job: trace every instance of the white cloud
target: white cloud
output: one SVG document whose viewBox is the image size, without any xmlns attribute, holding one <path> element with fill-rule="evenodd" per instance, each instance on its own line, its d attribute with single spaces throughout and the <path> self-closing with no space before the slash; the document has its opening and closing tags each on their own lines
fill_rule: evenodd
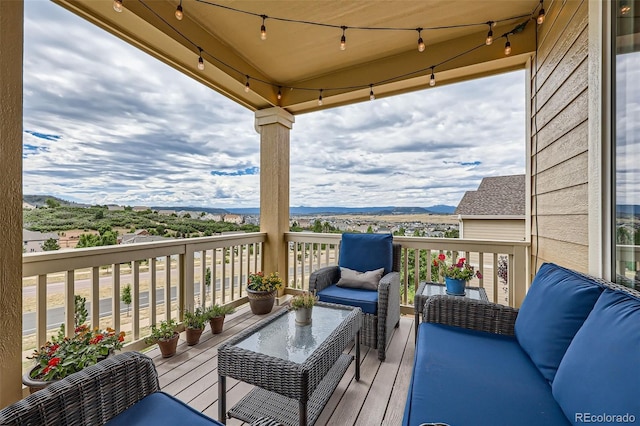
<svg viewBox="0 0 640 426">
<path fill-rule="evenodd" d="M 259 205 L 259 175 L 241 172 L 259 166 L 259 136 L 253 128 L 253 113 L 50 2 L 29 0 L 25 2 L 24 123 L 25 131 L 24 192 L 55 195 L 80 202 L 160 205 L 191 205 L 217 207 L 247 207 Z M 466 190 L 475 190 L 483 176 L 524 173 L 524 70 L 478 80 L 297 116 L 291 135 L 291 205 L 324 206 L 370 206 L 374 205 L 427 206 L 435 204 L 456 205 Z"/>
</svg>

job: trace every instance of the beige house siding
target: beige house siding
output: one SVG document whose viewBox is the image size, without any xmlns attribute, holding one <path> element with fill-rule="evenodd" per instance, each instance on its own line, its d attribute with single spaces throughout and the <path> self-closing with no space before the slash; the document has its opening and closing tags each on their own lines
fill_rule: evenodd
<svg viewBox="0 0 640 426">
<path fill-rule="evenodd" d="M 465 238 L 489 240 L 512 240 L 521 241 L 525 240 L 525 221 L 523 217 L 522 219 L 463 219 L 462 224 L 463 234 L 460 238 Z"/>
<path fill-rule="evenodd" d="M 532 275 L 545 260 L 584 272 L 588 271 L 588 68 L 588 1 L 570 0 L 565 2 L 554 2 L 543 25 L 539 27 L 537 60 L 532 60 L 531 101 L 532 120 L 531 125 L 531 207 Z"/>
</svg>

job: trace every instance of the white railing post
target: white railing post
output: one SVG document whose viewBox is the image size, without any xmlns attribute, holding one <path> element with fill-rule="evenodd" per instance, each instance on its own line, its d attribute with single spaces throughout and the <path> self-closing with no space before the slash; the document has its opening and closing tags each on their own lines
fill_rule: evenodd
<svg viewBox="0 0 640 426">
<path fill-rule="evenodd" d="M 133 276 L 133 283 L 131 291 L 132 309 L 132 321 L 133 339 L 137 341 L 140 337 L 140 308 L 141 310 L 140 301 L 140 263 L 137 259 L 131 262 L 131 273 Z M 118 299 L 118 304 L 120 302 Z"/>
<path fill-rule="evenodd" d="M 37 276 L 36 289 L 36 328 L 37 346 L 39 347 L 45 344 L 47 337 L 47 317 L 46 313 L 47 295 L 47 278 L 46 274 L 41 274 Z"/>
<path fill-rule="evenodd" d="M 118 334 L 121 330 L 120 311 L 120 264 L 115 262 L 112 266 L 112 319 L 113 327 Z"/>
<path fill-rule="evenodd" d="M 70 337 L 73 336 L 75 329 L 75 322 L 74 318 L 75 310 L 75 271 L 73 270 L 66 271 L 65 286 L 65 330 L 66 336 Z"/>
<path fill-rule="evenodd" d="M 526 265 L 527 257 L 527 247 L 523 246 L 516 246 L 514 248 L 515 256 L 514 254 L 513 277 L 513 289 L 514 297 L 512 306 L 516 307 L 520 307 L 528 289 L 528 269 Z"/>
<path fill-rule="evenodd" d="M 91 324 L 93 328 L 99 327 L 99 319 L 100 309 L 99 305 L 100 273 L 99 267 L 94 266 L 92 269 L 91 288 L 90 296 L 91 302 Z"/>
<path fill-rule="evenodd" d="M 150 283 L 149 296 L 149 308 L 150 326 L 156 324 L 156 307 L 157 299 L 156 295 L 157 279 L 157 260 L 155 257 L 151 257 L 149 264 Z"/>
</svg>

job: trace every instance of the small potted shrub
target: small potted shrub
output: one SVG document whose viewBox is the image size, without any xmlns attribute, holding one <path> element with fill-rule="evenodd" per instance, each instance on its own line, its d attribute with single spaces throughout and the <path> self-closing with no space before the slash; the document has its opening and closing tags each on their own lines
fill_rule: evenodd
<svg viewBox="0 0 640 426">
<path fill-rule="evenodd" d="M 218 334 L 222 332 L 223 328 L 224 321 L 226 314 L 232 314 L 235 310 L 232 306 L 228 305 L 221 305 L 215 304 L 209 308 L 206 313 L 206 317 L 208 318 L 210 325 L 212 334 Z"/>
<path fill-rule="evenodd" d="M 290 308 L 295 311 L 296 315 L 296 324 L 301 325 L 306 325 L 311 323 L 312 317 L 312 309 L 316 302 L 318 298 L 314 294 L 307 292 L 302 293 L 293 297 L 290 304 Z"/>
<path fill-rule="evenodd" d="M 198 307 L 193 312 L 189 311 L 184 311 L 184 321 L 186 336 L 187 345 L 192 346 L 198 343 L 202 333 L 204 329 L 205 324 L 208 319 L 207 315 L 202 308 Z"/>
<path fill-rule="evenodd" d="M 161 321 L 159 326 L 151 325 L 151 335 L 145 339 L 146 344 L 150 344 L 157 343 L 164 359 L 173 356 L 176 352 L 177 345 L 179 338 L 179 333 L 175 329 L 177 325 L 176 321 L 172 319 L 165 321 Z"/>
<path fill-rule="evenodd" d="M 283 287 L 283 283 L 277 272 L 272 273 L 267 276 L 262 272 L 257 272 L 248 274 L 247 289 L 247 293 L 252 313 L 256 315 L 263 315 L 271 312 L 274 304 L 277 291 Z"/>
</svg>

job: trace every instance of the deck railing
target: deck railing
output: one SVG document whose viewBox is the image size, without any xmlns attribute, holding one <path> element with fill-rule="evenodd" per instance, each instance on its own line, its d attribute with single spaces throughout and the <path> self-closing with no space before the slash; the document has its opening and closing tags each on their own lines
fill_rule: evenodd
<svg viewBox="0 0 640 426">
<path fill-rule="evenodd" d="M 420 281 L 441 281 L 432 267 L 432 259 L 440 253 L 456 258 L 464 257 L 484 275 L 482 279 L 474 278 L 468 285 L 483 287 L 491 301 L 511 306 L 519 306 L 529 286 L 528 256 L 529 244 L 525 242 L 413 237 L 401 237 L 395 236 L 394 243 L 402 244 L 401 301 L 403 305 L 410 306 L 413 302 L 413 295 Z M 287 233 L 285 237 L 289 245 L 289 260 L 287 283 L 290 288 L 308 291 L 309 275 L 321 267 L 338 264 L 340 234 L 321 234 L 302 232 L 298 233 Z"/>
<path fill-rule="evenodd" d="M 74 315 L 74 294 L 86 296 L 91 326 L 112 327 L 118 331 L 125 329 L 128 342 L 133 342 L 134 347 L 140 347 L 150 325 L 171 318 L 181 320 L 184 309 L 191 309 L 195 306 L 209 306 L 214 303 L 238 305 L 246 300 L 244 285 L 248 273 L 262 269 L 262 249 L 266 236 L 262 233 L 240 233 L 229 235 L 186 239 L 28 254 L 23 255 L 23 319 L 35 318 L 32 328 L 25 322 L 25 350 L 42 345 L 53 328 L 63 323 L 68 334 L 73 333 Z M 121 301 L 123 291 L 130 292 L 131 302 L 124 313 Z M 56 322 L 55 313 L 62 316 Z"/>
</svg>

